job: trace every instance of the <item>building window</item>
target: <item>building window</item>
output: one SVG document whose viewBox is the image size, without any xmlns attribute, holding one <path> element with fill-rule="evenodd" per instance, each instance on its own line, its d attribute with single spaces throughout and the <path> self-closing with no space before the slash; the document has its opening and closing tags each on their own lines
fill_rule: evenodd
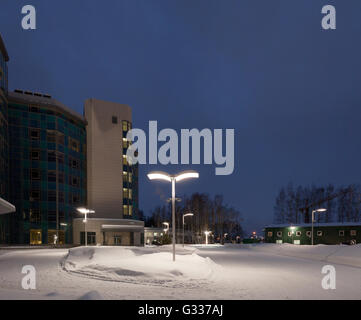
<svg viewBox="0 0 361 320">
<path fill-rule="evenodd" d="M 124 132 L 128 131 L 128 121 L 123 121 L 122 123 L 122 127 Z"/>
<path fill-rule="evenodd" d="M 38 150 L 31 150 L 30 155 L 30 159 L 33 160 L 40 160 L 40 151 Z"/>
<path fill-rule="evenodd" d="M 291 237 L 292 236 L 292 232 L 290 230 L 288 233 L 288 237 Z"/>
<path fill-rule="evenodd" d="M 58 183 L 63 184 L 64 182 L 64 173 L 63 172 L 59 172 L 58 175 Z"/>
<path fill-rule="evenodd" d="M 355 230 L 351 230 L 350 233 L 351 236 L 356 236 L 357 235 L 357 231 Z"/>
<path fill-rule="evenodd" d="M 79 152 L 80 148 L 80 143 L 76 140 L 72 138 L 69 138 L 69 148 L 74 151 Z"/>
<path fill-rule="evenodd" d="M 48 151 L 48 162 L 56 162 L 56 152 L 54 151 Z"/>
<path fill-rule="evenodd" d="M 35 223 L 36 224 L 41 223 L 41 215 L 39 210 L 37 209 L 30 209 L 29 215 L 29 219 L 31 223 Z"/>
<path fill-rule="evenodd" d="M 53 190 L 49 191 L 48 192 L 48 201 L 51 202 L 55 202 L 56 200 L 56 191 L 51 191 Z"/>
<path fill-rule="evenodd" d="M 273 232 L 271 231 L 270 230 L 267 234 L 268 237 L 272 237 L 273 236 Z"/>
<path fill-rule="evenodd" d="M 40 180 L 40 170 L 38 169 L 31 169 L 31 179 L 34 180 Z"/>
<path fill-rule="evenodd" d="M 30 129 L 29 135 L 32 141 L 33 140 L 39 140 L 40 138 L 40 130 L 38 129 Z"/>
<path fill-rule="evenodd" d="M 278 237 L 282 237 L 282 231 L 278 231 L 277 234 Z"/>
<path fill-rule="evenodd" d="M 69 179 L 70 185 L 77 187 L 79 187 L 79 181 L 78 177 L 70 176 Z"/>
<path fill-rule="evenodd" d="M 344 230 L 339 230 L 339 236 L 342 237 L 346 234 L 345 233 Z"/>
<path fill-rule="evenodd" d="M 79 161 L 76 159 L 69 157 L 69 167 L 70 167 L 74 169 L 79 169 Z"/>
<path fill-rule="evenodd" d="M 323 231 L 319 230 L 318 232 L 317 230 L 317 236 L 321 236 L 320 237 L 323 235 Z"/>
<path fill-rule="evenodd" d="M 72 204 L 79 204 L 80 200 L 80 199 L 79 195 L 75 194 L 72 194 L 71 193 L 70 198 Z"/>
<path fill-rule="evenodd" d="M 127 216 L 131 216 L 132 214 L 132 206 L 130 205 L 123 205 L 123 215 Z"/>
<path fill-rule="evenodd" d="M 95 245 L 96 243 L 96 232 L 87 232 L 87 244 L 90 245 Z M 80 239 L 81 245 L 85 245 L 85 232 L 80 232 Z"/>
<path fill-rule="evenodd" d="M 301 231 L 296 231 L 296 236 L 299 236 L 297 237 L 301 236 L 302 232 L 301 234 Z"/>
<path fill-rule="evenodd" d="M 56 171 L 48 171 L 48 182 L 56 182 Z"/>
<path fill-rule="evenodd" d="M 312 234 L 311 231 L 307 231 L 306 234 L 307 237 L 311 237 Z"/>
<path fill-rule="evenodd" d="M 40 191 L 36 190 L 34 190 L 30 192 L 30 201 L 39 201 L 40 199 Z"/>
<path fill-rule="evenodd" d="M 112 122 L 113 124 L 117 124 L 118 123 L 118 119 L 117 116 L 112 116 Z"/>
<path fill-rule="evenodd" d="M 47 142 L 50 143 L 55 143 L 56 141 L 56 132 L 54 131 L 49 131 L 48 129 L 47 134 Z"/>
</svg>

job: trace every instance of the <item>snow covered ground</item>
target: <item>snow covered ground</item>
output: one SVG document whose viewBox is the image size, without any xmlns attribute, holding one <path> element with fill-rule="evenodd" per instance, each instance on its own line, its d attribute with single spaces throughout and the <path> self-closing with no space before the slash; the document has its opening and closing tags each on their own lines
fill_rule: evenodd
<svg viewBox="0 0 361 320">
<path fill-rule="evenodd" d="M 172 263 L 171 246 L 138 248 L 130 247 L 84 247 L 69 249 L 48 249 L 0 250 L 0 299 L 361 299 L 361 246 L 305 246 L 265 244 L 255 245 L 195 246 L 177 247 L 177 261 Z M 20 271 L 24 265 L 33 265 L 36 270 L 37 290 L 22 290 L 21 282 L 24 275 Z M 321 273 L 322 267 L 331 264 L 336 268 L 336 290 L 324 290 L 320 284 L 325 275 Z"/>
</svg>

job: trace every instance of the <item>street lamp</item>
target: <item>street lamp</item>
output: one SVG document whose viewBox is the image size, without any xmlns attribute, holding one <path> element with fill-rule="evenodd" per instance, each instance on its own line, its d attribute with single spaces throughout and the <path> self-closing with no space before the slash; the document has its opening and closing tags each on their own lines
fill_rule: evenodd
<svg viewBox="0 0 361 320">
<path fill-rule="evenodd" d="M 292 238 L 292 245 L 294 242 L 294 230 L 297 228 L 293 226 L 290 227 Z"/>
<path fill-rule="evenodd" d="M 185 232 L 184 227 L 185 223 L 184 218 L 188 216 L 192 216 L 195 214 L 191 213 L 186 213 L 188 214 L 183 214 L 182 218 L 183 226 L 183 249 L 184 247 L 184 242 L 185 242 L 184 240 L 185 236 Z"/>
<path fill-rule="evenodd" d="M 323 212 L 327 211 L 327 209 L 321 208 L 319 209 L 313 210 L 312 213 L 312 225 L 311 238 L 312 236 L 311 244 L 313 247 L 314 243 L 314 221 L 315 213 L 318 212 Z"/>
<path fill-rule="evenodd" d="M 211 232 L 212 231 L 205 231 L 204 233 L 206 236 L 206 245 L 208 245 L 208 237 Z"/>
<path fill-rule="evenodd" d="M 175 235 L 176 231 L 175 226 L 175 192 L 175 183 L 186 179 L 193 178 L 199 178 L 199 173 L 195 171 L 184 171 L 176 175 L 170 175 L 167 173 L 159 171 L 155 172 L 151 172 L 147 175 L 150 180 L 162 180 L 166 181 L 171 182 L 172 186 L 172 228 L 173 236 L 172 234 L 173 250 L 173 261 L 175 261 L 175 244 L 176 240 Z"/>
<path fill-rule="evenodd" d="M 85 241 L 85 246 L 87 246 L 87 234 L 86 227 L 87 219 L 87 215 L 90 213 L 96 213 L 94 212 L 96 211 L 85 208 L 77 208 L 77 211 L 82 214 L 84 214 L 84 220 L 83 218 L 84 225 Z"/>
</svg>

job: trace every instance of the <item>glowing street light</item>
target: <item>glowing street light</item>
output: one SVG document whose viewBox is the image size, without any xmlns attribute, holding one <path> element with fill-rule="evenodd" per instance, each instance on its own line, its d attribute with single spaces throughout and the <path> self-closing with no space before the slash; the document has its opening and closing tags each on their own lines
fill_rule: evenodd
<svg viewBox="0 0 361 320">
<path fill-rule="evenodd" d="M 191 170 L 193 171 L 184 171 L 176 175 L 170 175 L 167 173 L 159 171 L 153 172 L 151 172 L 147 175 L 150 180 L 161 180 L 171 182 L 172 186 L 172 230 L 173 236 L 172 234 L 173 250 L 173 261 L 175 261 L 175 252 L 176 232 L 175 223 L 176 225 L 175 218 L 175 193 L 175 183 L 186 179 L 195 178 L 199 178 L 199 173 L 195 171 Z"/>
<path fill-rule="evenodd" d="M 184 243 L 185 241 L 184 242 L 185 234 L 184 227 L 185 223 L 184 218 L 188 216 L 192 216 L 195 214 L 191 213 L 186 213 L 188 214 L 183 214 L 182 218 L 183 226 L 183 249 L 184 247 Z"/>
<path fill-rule="evenodd" d="M 320 209 L 313 210 L 312 213 L 312 228 L 311 235 L 312 239 L 311 241 L 311 245 L 314 245 L 314 223 L 315 213 L 318 212 L 324 212 L 328 210 L 324 208 L 320 208 Z"/>
<path fill-rule="evenodd" d="M 208 237 L 210 233 L 211 235 L 211 231 L 205 231 L 204 233 L 206 236 L 206 245 L 208 245 Z"/>
<path fill-rule="evenodd" d="M 83 221 L 84 225 L 85 241 L 85 246 L 87 246 L 87 234 L 86 227 L 87 219 L 87 215 L 91 213 L 95 213 L 95 211 L 90 209 L 84 208 L 80 207 L 82 208 L 77 208 L 77 211 L 82 214 L 84 214 L 84 218 Z"/>
</svg>

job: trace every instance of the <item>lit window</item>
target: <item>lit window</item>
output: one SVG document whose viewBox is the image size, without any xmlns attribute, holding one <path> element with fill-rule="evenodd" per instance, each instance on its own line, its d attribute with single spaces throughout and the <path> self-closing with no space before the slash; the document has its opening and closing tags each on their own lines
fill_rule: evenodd
<svg viewBox="0 0 361 320">
<path fill-rule="evenodd" d="M 79 152 L 80 148 L 80 144 L 77 140 L 70 138 L 69 139 L 69 148 L 74 151 Z"/>
<path fill-rule="evenodd" d="M 291 237 L 292 236 L 292 232 L 290 230 L 288 233 L 288 237 Z"/>
<path fill-rule="evenodd" d="M 282 237 L 282 231 L 278 231 L 277 234 L 278 237 Z"/>
<path fill-rule="evenodd" d="M 357 231 L 355 230 L 351 230 L 350 233 L 351 236 L 356 236 L 357 235 Z"/>
<path fill-rule="evenodd" d="M 296 236 L 301 236 L 301 231 L 296 231 Z"/>
<path fill-rule="evenodd" d="M 273 236 L 273 232 L 269 231 L 267 234 L 268 237 L 272 237 Z"/>
<path fill-rule="evenodd" d="M 307 231 L 306 233 L 307 237 L 311 237 L 311 231 Z"/>
<path fill-rule="evenodd" d="M 129 213 L 128 209 L 129 210 L 127 205 L 123 205 L 123 215 L 128 215 L 128 211 Z"/>
<path fill-rule="evenodd" d="M 321 230 L 317 231 L 317 236 L 322 236 L 323 235 L 323 231 L 319 231 Z"/>
</svg>

